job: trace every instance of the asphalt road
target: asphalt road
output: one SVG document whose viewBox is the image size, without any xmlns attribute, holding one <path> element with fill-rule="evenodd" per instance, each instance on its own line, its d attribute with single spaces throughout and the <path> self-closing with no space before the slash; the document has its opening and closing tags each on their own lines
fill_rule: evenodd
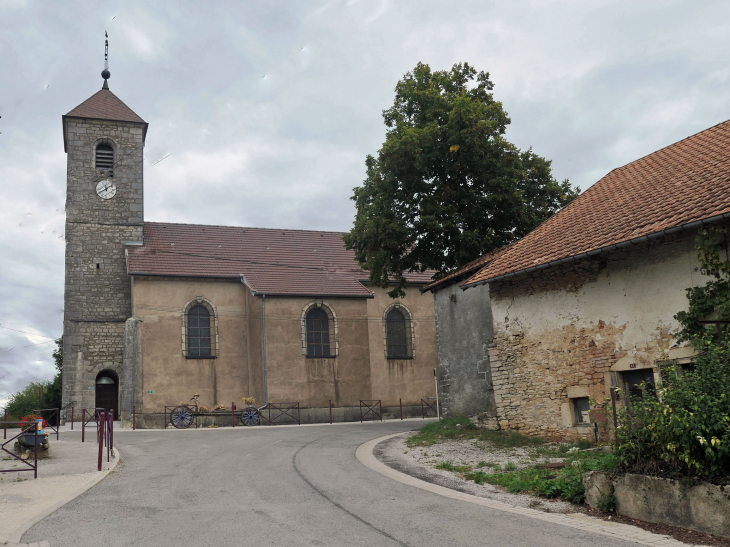
<svg viewBox="0 0 730 547">
<path fill-rule="evenodd" d="M 30 529 L 23 537 L 23 542 L 49 541 L 51 547 L 116 546 L 306 546 L 503 546 L 627 546 L 636 544 L 438 496 L 423 490 L 395 482 L 363 466 L 355 457 L 357 447 L 370 439 L 418 427 L 419 422 L 393 422 L 304 427 L 265 427 L 206 430 L 117 432 L 114 439 L 123 459 L 110 476 Z"/>
</svg>

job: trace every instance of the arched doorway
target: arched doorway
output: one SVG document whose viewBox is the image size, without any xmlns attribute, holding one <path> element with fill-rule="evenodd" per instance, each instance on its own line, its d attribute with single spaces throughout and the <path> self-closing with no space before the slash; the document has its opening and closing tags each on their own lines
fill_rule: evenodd
<svg viewBox="0 0 730 547">
<path fill-rule="evenodd" d="M 98 408 L 103 408 L 106 413 L 113 409 L 114 418 L 118 419 L 119 415 L 118 398 L 118 387 L 119 385 L 118 376 L 114 371 L 106 370 L 99 373 L 96 378 L 95 405 Z"/>
</svg>

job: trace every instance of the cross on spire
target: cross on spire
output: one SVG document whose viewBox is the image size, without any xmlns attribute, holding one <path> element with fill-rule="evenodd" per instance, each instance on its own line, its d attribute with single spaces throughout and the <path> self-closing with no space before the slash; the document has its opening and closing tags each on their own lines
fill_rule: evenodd
<svg viewBox="0 0 730 547">
<path fill-rule="evenodd" d="M 101 74 L 101 75 L 104 80 L 103 84 L 102 89 L 109 89 L 108 82 L 107 80 L 110 78 L 110 72 L 108 66 L 108 35 L 105 30 L 105 44 L 104 65 L 104 69 Z"/>
</svg>

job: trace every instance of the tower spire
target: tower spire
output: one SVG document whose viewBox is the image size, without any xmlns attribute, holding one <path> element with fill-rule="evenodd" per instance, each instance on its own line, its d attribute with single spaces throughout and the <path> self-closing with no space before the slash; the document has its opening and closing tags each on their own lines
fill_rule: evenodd
<svg viewBox="0 0 730 547">
<path fill-rule="evenodd" d="M 110 72 L 108 66 L 108 35 L 105 30 L 105 44 L 104 65 L 104 69 L 101 74 L 101 75 L 104 80 L 103 84 L 102 89 L 109 89 L 108 82 L 107 80 L 110 78 Z"/>
</svg>

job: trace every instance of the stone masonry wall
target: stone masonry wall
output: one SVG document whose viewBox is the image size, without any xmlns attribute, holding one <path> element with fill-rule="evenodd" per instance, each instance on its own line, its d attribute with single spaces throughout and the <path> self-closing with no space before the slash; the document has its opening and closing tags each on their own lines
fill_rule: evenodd
<svg viewBox="0 0 730 547">
<path fill-rule="evenodd" d="M 672 315 L 686 307 L 685 288 L 701 281 L 694 268 L 693 234 L 682 234 L 648 244 L 490 284 L 495 325 L 494 339 L 489 349 L 497 416 L 502 428 L 516 429 L 526 434 L 554 438 L 572 438 L 592 435 L 592 429 L 572 420 L 570 397 L 590 397 L 593 405 L 605 401 L 612 383 L 611 368 L 621 358 L 634 355 L 646 356 L 647 364 L 656 372 L 655 364 L 673 344 L 677 325 Z"/>
<path fill-rule="evenodd" d="M 115 370 L 122 380 L 124 323 L 131 314 L 131 297 L 130 280 L 126 273 L 125 242 L 143 240 L 143 151 L 142 124 L 69 118 L 64 121 L 66 136 L 67 167 L 66 234 L 66 258 L 64 308 L 64 343 L 63 404 L 89 408 L 95 405 L 95 382 L 97 374 L 103 370 Z M 116 163 L 112 171 L 97 170 L 94 164 L 94 150 L 99 141 L 112 145 Z M 116 196 L 104 201 L 96 194 L 96 184 L 103 179 L 110 179 L 116 187 Z"/>
</svg>

